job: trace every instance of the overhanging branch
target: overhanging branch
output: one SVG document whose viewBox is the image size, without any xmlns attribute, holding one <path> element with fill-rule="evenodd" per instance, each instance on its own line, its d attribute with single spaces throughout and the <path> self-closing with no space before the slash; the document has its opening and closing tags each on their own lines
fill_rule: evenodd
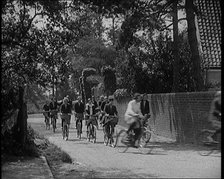
<svg viewBox="0 0 224 179">
<path fill-rule="evenodd" d="M 172 23 L 162 29 L 160 30 L 162 31 L 167 29 L 174 24 Z M 177 20 L 179 21 L 178 22 L 182 21 L 183 20 L 188 20 L 185 18 L 181 18 Z"/>
</svg>

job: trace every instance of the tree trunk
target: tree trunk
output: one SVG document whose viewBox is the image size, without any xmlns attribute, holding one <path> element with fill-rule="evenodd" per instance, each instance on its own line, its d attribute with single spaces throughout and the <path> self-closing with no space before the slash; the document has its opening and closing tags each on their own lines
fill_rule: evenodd
<svg viewBox="0 0 224 179">
<path fill-rule="evenodd" d="M 191 53 L 191 58 L 193 66 L 193 74 L 194 82 L 193 80 L 194 86 L 194 90 L 197 91 L 201 91 L 203 87 L 203 80 L 201 66 L 201 57 L 199 47 L 199 40 L 197 35 L 196 22 L 196 18 L 193 8 L 194 10 L 194 7 L 193 0 L 186 0 L 185 9 L 186 7 L 186 15 L 188 27 L 188 39 L 190 47 Z"/>
<path fill-rule="evenodd" d="M 53 74 L 52 81 L 52 93 L 53 97 L 55 97 L 55 93 L 54 84 L 55 86 L 54 81 L 54 76 Z"/>
<path fill-rule="evenodd" d="M 173 3 L 173 37 L 174 41 L 173 46 L 173 53 L 174 57 L 173 68 L 173 81 L 172 92 L 178 92 L 179 90 L 179 82 L 180 76 L 179 78 L 180 73 L 179 57 L 179 44 L 178 27 L 178 12 L 177 8 L 178 0 L 175 0 Z"/>
<path fill-rule="evenodd" d="M 25 90 L 24 87 L 19 87 L 19 108 L 20 106 L 17 120 L 18 128 L 18 133 L 17 138 L 19 142 L 23 145 L 24 145 L 26 141 L 27 125 L 27 117 L 28 119 L 27 112 L 27 108 L 26 101 L 24 99 L 24 94 Z"/>
</svg>

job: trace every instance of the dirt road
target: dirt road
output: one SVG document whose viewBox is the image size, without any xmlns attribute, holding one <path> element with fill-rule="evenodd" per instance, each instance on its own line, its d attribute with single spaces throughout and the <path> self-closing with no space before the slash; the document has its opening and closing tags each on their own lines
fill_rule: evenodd
<svg viewBox="0 0 224 179">
<path fill-rule="evenodd" d="M 58 121 L 56 134 L 54 132 L 45 130 L 43 120 L 44 122 L 43 116 L 35 116 L 29 117 L 28 122 L 31 126 L 41 134 L 43 134 L 51 142 L 58 146 L 72 157 L 74 161 L 79 162 L 80 165 L 86 168 L 93 170 L 95 173 L 94 177 L 109 177 L 148 178 L 166 178 L 170 177 L 183 178 L 221 178 L 221 153 L 217 152 L 209 156 L 201 156 L 197 153 L 198 148 L 191 145 L 179 145 L 171 143 L 159 142 L 154 142 L 149 145 L 149 150 L 152 146 L 153 148 L 152 152 L 148 154 L 143 154 L 137 149 L 131 148 L 125 153 L 120 153 L 118 149 L 103 145 L 103 133 L 100 128 L 97 132 L 97 142 L 94 144 L 86 141 L 85 125 L 83 125 L 83 138 L 80 140 L 76 138 L 76 132 L 74 120 L 72 117 L 69 140 L 68 141 L 62 140 L 60 118 Z"/>
</svg>

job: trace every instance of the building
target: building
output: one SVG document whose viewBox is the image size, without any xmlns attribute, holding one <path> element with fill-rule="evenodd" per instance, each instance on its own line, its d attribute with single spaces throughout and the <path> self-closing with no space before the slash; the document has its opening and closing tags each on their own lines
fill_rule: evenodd
<svg viewBox="0 0 224 179">
<path fill-rule="evenodd" d="M 199 38 L 200 46 L 202 54 L 202 66 L 204 70 L 205 68 L 205 77 L 207 84 L 210 83 L 220 83 L 221 85 L 221 4 L 220 0 L 195 0 L 195 3 L 199 12 L 199 15 L 197 15 L 198 34 Z"/>
</svg>

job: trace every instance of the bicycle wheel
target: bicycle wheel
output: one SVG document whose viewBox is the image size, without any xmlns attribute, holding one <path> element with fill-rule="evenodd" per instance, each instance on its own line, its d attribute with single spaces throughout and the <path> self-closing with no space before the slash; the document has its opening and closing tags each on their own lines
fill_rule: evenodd
<svg viewBox="0 0 224 179">
<path fill-rule="evenodd" d="M 114 133 L 115 127 L 114 126 L 110 126 L 110 138 L 109 142 L 111 147 L 115 147 L 115 142 L 116 138 L 115 131 Z"/>
<path fill-rule="evenodd" d="M 147 145 L 147 142 L 148 144 L 151 138 L 151 132 L 149 130 L 145 130 L 147 131 L 144 131 L 140 139 L 140 145 L 144 147 Z"/>
<path fill-rule="evenodd" d="M 81 138 L 81 121 L 78 121 L 77 126 L 77 136 L 80 140 Z"/>
<path fill-rule="evenodd" d="M 87 129 L 87 140 L 90 141 L 91 134 L 91 130 L 90 127 L 91 129 L 90 124 Z"/>
<path fill-rule="evenodd" d="M 92 132 L 93 136 L 92 134 L 93 139 L 93 143 L 96 143 L 96 126 L 94 125 L 92 125 Z"/>
<path fill-rule="evenodd" d="M 55 134 L 56 124 L 56 118 L 54 116 L 53 118 L 52 121 L 53 119 L 52 124 L 53 131 Z"/>
<path fill-rule="evenodd" d="M 208 139 L 208 135 L 209 137 L 212 133 L 208 131 L 202 131 L 202 133 L 201 131 L 197 137 L 197 141 L 198 145 L 202 147 L 198 152 L 199 154 L 203 156 L 207 156 L 211 154 L 213 152 L 214 148 L 211 144 L 210 146 L 208 142 L 207 143 Z"/>
<path fill-rule="evenodd" d="M 122 141 L 122 139 L 126 138 L 127 134 L 125 129 L 123 129 L 118 132 L 120 133 L 117 133 L 115 142 L 114 143 L 114 148 L 115 146 L 118 150 L 118 151 L 123 153 L 126 152 L 129 147 L 127 146 L 129 145 L 124 144 Z"/>
<path fill-rule="evenodd" d="M 109 141 L 108 136 L 108 126 L 104 126 L 103 128 L 104 132 L 104 145 L 106 145 L 107 146 Z"/>
<path fill-rule="evenodd" d="M 46 119 L 45 121 L 46 125 L 46 130 L 50 130 L 50 124 L 49 120 L 51 119 L 47 118 Z"/>
<path fill-rule="evenodd" d="M 65 134 L 65 139 L 67 142 L 68 138 L 68 124 L 65 124 L 64 131 L 65 129 L 64 134 L 65 132 L 64 136 Z"/>
<path fill-rule="evenodd" d="M 145 130 L 147 131 L 144 131 L 140 139 L 139 144 L 139 150 L 140 150 L 142 154 L 146 154 L 151 153 L 151 152 L 153 148 L 150 146 L 151 147 L 147 147 L 147 145 L 149 142 L 151 138 L 151 132 L 149 130 Z"/>
<path fill-rule="evenodd" d="M 62 135 L 63 139 L 65 139 L 66 135 L 65 137 L 65 132 L 66 128 L 65 130 L 66 126 L 64 120 L 63 122 Z"/>
</svg>

